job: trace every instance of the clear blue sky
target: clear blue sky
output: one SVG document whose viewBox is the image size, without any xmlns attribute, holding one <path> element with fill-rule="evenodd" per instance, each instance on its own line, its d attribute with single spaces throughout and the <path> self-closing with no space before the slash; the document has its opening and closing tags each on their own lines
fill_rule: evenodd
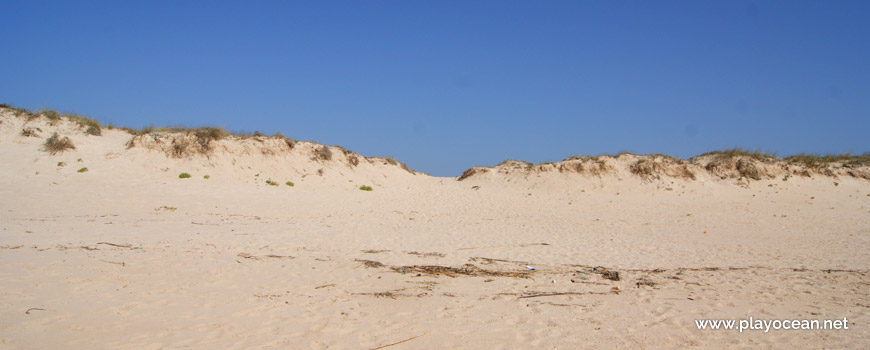
<svg viewBox="0 0 870 350">
<path fill-rule="evenodd" d="M 621 152 L 662 153 L 683 157 L 733 146 L 788 153 L 870 152 L 870 1 L 374 1 L 202 1 L 6 1 L 1 2 L 0 102 L 33 109 L 49 107 L 124 126 L 171 125 L 219 125 L 235 131 L 282 132 L 292 138 L 341 145 L 365 155 L 393 156 L 415 169 L 443 176 L 454 176 L 472 165 L 493 165 L 508 158 L 538 162 L 559 160 L 571 155 Z"/>
</svg>

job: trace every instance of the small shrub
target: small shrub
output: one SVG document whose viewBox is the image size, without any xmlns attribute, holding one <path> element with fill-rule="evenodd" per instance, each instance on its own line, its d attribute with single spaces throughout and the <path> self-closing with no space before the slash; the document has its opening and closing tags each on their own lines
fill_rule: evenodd
<svg viewBox="0 0 870 350">
<path fill-rule="evenodd" d="M 210 176 L 209 175 L 205 175 L 204 174 L 203 179 L 210 179 Z"/>
<path fill-rule="evenodd" d="M 373 188 L 371 186 L 363 185 L 358 189 L 365 191 L 373 191 Z"/>
<path fill-rule="evenodd" d="M 76 171 L 79 173 L 83 173 L 88 172 L 88 168 L 87 167 L 83 167 Z"/>
<path fill-rule="evenodd" d="M 279 186 L 279 184 L 278 183 L 271 180 L 266 180 L 266 183 L 271 186 Z"/>
<path fill-rule="evenodd" d="M 179 175 L 180 180 L 181 179 L 184 179 L 189 178 L 192 176 L 188 173 L 184 172 Z"/>
<path fill-rule="evenodd" d="M 173 212 L 177 210 L 177 208 L 175 207 L 170 207 L 165 205 L 157 208 L 155 208 L 156 213 L 157 212 L 164 211 L 169 212 Z"/>
<path fill-rule="evenodd" d="M 288 181 L 284 184 L 290 187 L 292 187 L 296 184 L 292 183 L 294 182 Z"/>
<path fill-rule="evenodd" d="M 353 166 L 357 166 L 359 163 L 359 158 L 354 154 L 350 154 L 347 158 L 350 165 Z"/>
<path fill-rule="evenodd" d="M 64 162 L 58 162 L 57 165 L 57 167 L 62 167 L 66 166 L 66 163 Z"/>
<path fill-rule="evenodd" d="M 201 127 L 203 128 L 196 129 L 194 133 L 203 151 L 207 151 L 210 150 L 210 146 L 212 141 L 220 140 L 228 136 L 229 134 L 225 129 L 213 127 Z"/>
<path fill-rule="evenodd" d="M 283 134 L 279 132 L 275 134 L 274 133 L 273 137 L 279 139 L 283 139 L 288 147 L 289 149 L 293 149 L 295 146 L 295 140 L 294 140 L 283 135 Z"/>
<path fill-rule="evenodd" d="M 77 161 L 78 162 L 82 162 L 83 161 L 82 158 L 78 158 Z"/>
<path fill-rule="evenodd" d="M 325 160 L 328 161 L 332 159 L 332 152 L 328 146 L 325 145 L 315 150 L 315 155 L 317 159 Z"/>
<path fill-rule="evenodd" d="M 101 136 L 101 130 L 99 126 L 90 126 L 86 129 L 85 133 L 89 135 L 97 136 Z"/>
<path fill-rule="evenodd" d="M 51 121 L 51 123 L 53 123 L 60 119 L 61 114 L 56 111 L 57 110 L 52 110 L 45 109 L 38 111 L 37 115 L 41 115 L 45 117 Z"/>
<path fill-rule="evenodd" d="M 47 152 L 52 155 L 76 148 L 68 137 L 61 137 L 59 134 L 55 133 L 47 139 L 43 145 L 43 150 Z"/>
<path fill-rule="evenodd" d="M 21 131 L 20 135 L 26 137 L 38 137 L 38 135 L 36 132 L 33 128 L 25 128 Z"/>
</svg>

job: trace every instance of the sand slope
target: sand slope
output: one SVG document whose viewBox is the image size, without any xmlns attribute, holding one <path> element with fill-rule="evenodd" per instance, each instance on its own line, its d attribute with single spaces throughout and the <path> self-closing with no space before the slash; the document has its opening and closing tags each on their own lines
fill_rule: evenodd
<svg viewBox="0 0 870 350">
<path fill-rule="evenodd" d="M 707 167 L 711 159 L 689 164 L 666 164 L 669 160 L 628 155 L 606 158 L 604 171 L 563 167 L 590 159 L 532 166 L 508 163 L 462 178 L 438 178 L 410 171 L 384 158 L 368 158 L 333 147 L 330 161 L 316 157 L 321 145 L 264 137 L 215 141 L 206 152 L 173 153 L 172 142 L 185 135 L 151 135 L 128 148 L 132 135 L 120 130 L 103 130 L 102 136 L 86 135 L 78 124 L 17 117 L 7 111 L 0 114 L 0 316 L 0 348 L 161 349 L 194 348 L 254 348 L 371 349 L 411 339 L 388 349 L 465 348 L 710 348 L 759 347 L 859 348 L 870 342 L 870 296 L 870 182 L 861 176 L 866 169 L 839 168 L 800 175 L 802 169 L 758 162 L 756 180 L 734 167 Z M 748 332 L 697 330 L 695 318 L 747 318 L 771 319 L 850 319 L 850 330 Z M 42 143 L 56 131 L 71 138 L 77 149 L 53 155 L 40 150 Z M 631 170 L 641 159 L 665 164 L 639 173 Z M 603 278 L 600 267 L 619 272 L 620 281 Z M 21 136 L 22 128 L 39 128 L 38 137 Z M 373 192 L 359 191 L 359 185 L 372 185 Z M 182 171 L 193 175 L 188 179 L 177 178 Z M 679 168 L 685 165 L 694 179 Z"/>
</svg>

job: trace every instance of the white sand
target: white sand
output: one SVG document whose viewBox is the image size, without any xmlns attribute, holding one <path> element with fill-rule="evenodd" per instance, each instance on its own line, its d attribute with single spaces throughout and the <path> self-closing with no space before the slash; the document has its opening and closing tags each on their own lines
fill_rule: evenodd
<svg viewBox="0 0 870 350">
<path fill-rule="evenodd" d="M 370 349 L 417 337 L 387 349 L 698 348 L 859 348 L 870 344 L 870 276 L 870 181 L 846 176 L 781 177 L 744 183 L 699 172 L 697 180 L 664 177 L 646 182 L 624 170 L 632 159 L 610 159 L 617 172 L 600 176 L 553 172 L 505 173 L 494 171 L 460 181 L 409 172 L 378 158 L 352 167 L 338 148 L 332 161 L 311 160 L 316 144 L 300 143 L 290 151 L 277 140 L 220 141 L 210 157 L 188 156 L 177 159 L 145 146 L 126 149 L 129 133 L 103 129 L 103 136 L 88 136 L 70 122 L 51 126 L 44 119 L 29 121 L 3 112 L 0 122 L 0 348 L 151 349 L 297 348 Z M 850 330 L 709 331 L 696 329 L 694 319 L 750 317 L 768 319 L 849 319 Z M 430 275 L 391 267 L 426 265 L 528 274 L 522 277 Z M 39 148 L 55 129 L 70 137 L 78 149 L 51 156 Z M 610 281 L 591 271 L 596 265 L 620 272 L 621 281 Z M 43 129 L 36 138 L 18 135 L 25 126 Z M 385 266 L 368 268 L 360 260 L 377 261 Z M 373 186 L 373 192 L 359 191 L 360 184 Z M 193 178 L 178 179 L 180 172 L 189 172 Z M 535 296 L 548 293 L 576 293 L 567 295 Z M 282 185 L 269 187 L 267 178 Z"/>
</svg>

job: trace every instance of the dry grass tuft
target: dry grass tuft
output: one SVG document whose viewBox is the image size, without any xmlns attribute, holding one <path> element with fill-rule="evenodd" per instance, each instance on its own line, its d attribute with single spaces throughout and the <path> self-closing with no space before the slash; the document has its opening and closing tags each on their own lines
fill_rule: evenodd
<svg viewBox="0 0 870 350">
<path fill-rule="evenodd" d="M 315 159 L 323 160 L 325 161 L 329 161 L 333 158 L 333 154 L 331 150 L 328 146 L 324 145 L 314 150 Z"/>
<path fill-rule="evenodd" d="M 52 155 L 64 152 L 68 150 L 72 150 L 76 149 L 71 140 L 67 137 L 61 137 L 58 133 L 54 133 L 52 136 L 47 139 L 43 145 L 43 151 L 45 151 Z"/>
<path fill-rule="evenodd" d="M 482 168 L 474 167 L 475 168 L 470 168 L 466 170 L 459 176 L 457 180 L 460 181 L 475 175 L 475 174 L 482 173 L 486 172 L 486 169 Z"/>
</svg>

